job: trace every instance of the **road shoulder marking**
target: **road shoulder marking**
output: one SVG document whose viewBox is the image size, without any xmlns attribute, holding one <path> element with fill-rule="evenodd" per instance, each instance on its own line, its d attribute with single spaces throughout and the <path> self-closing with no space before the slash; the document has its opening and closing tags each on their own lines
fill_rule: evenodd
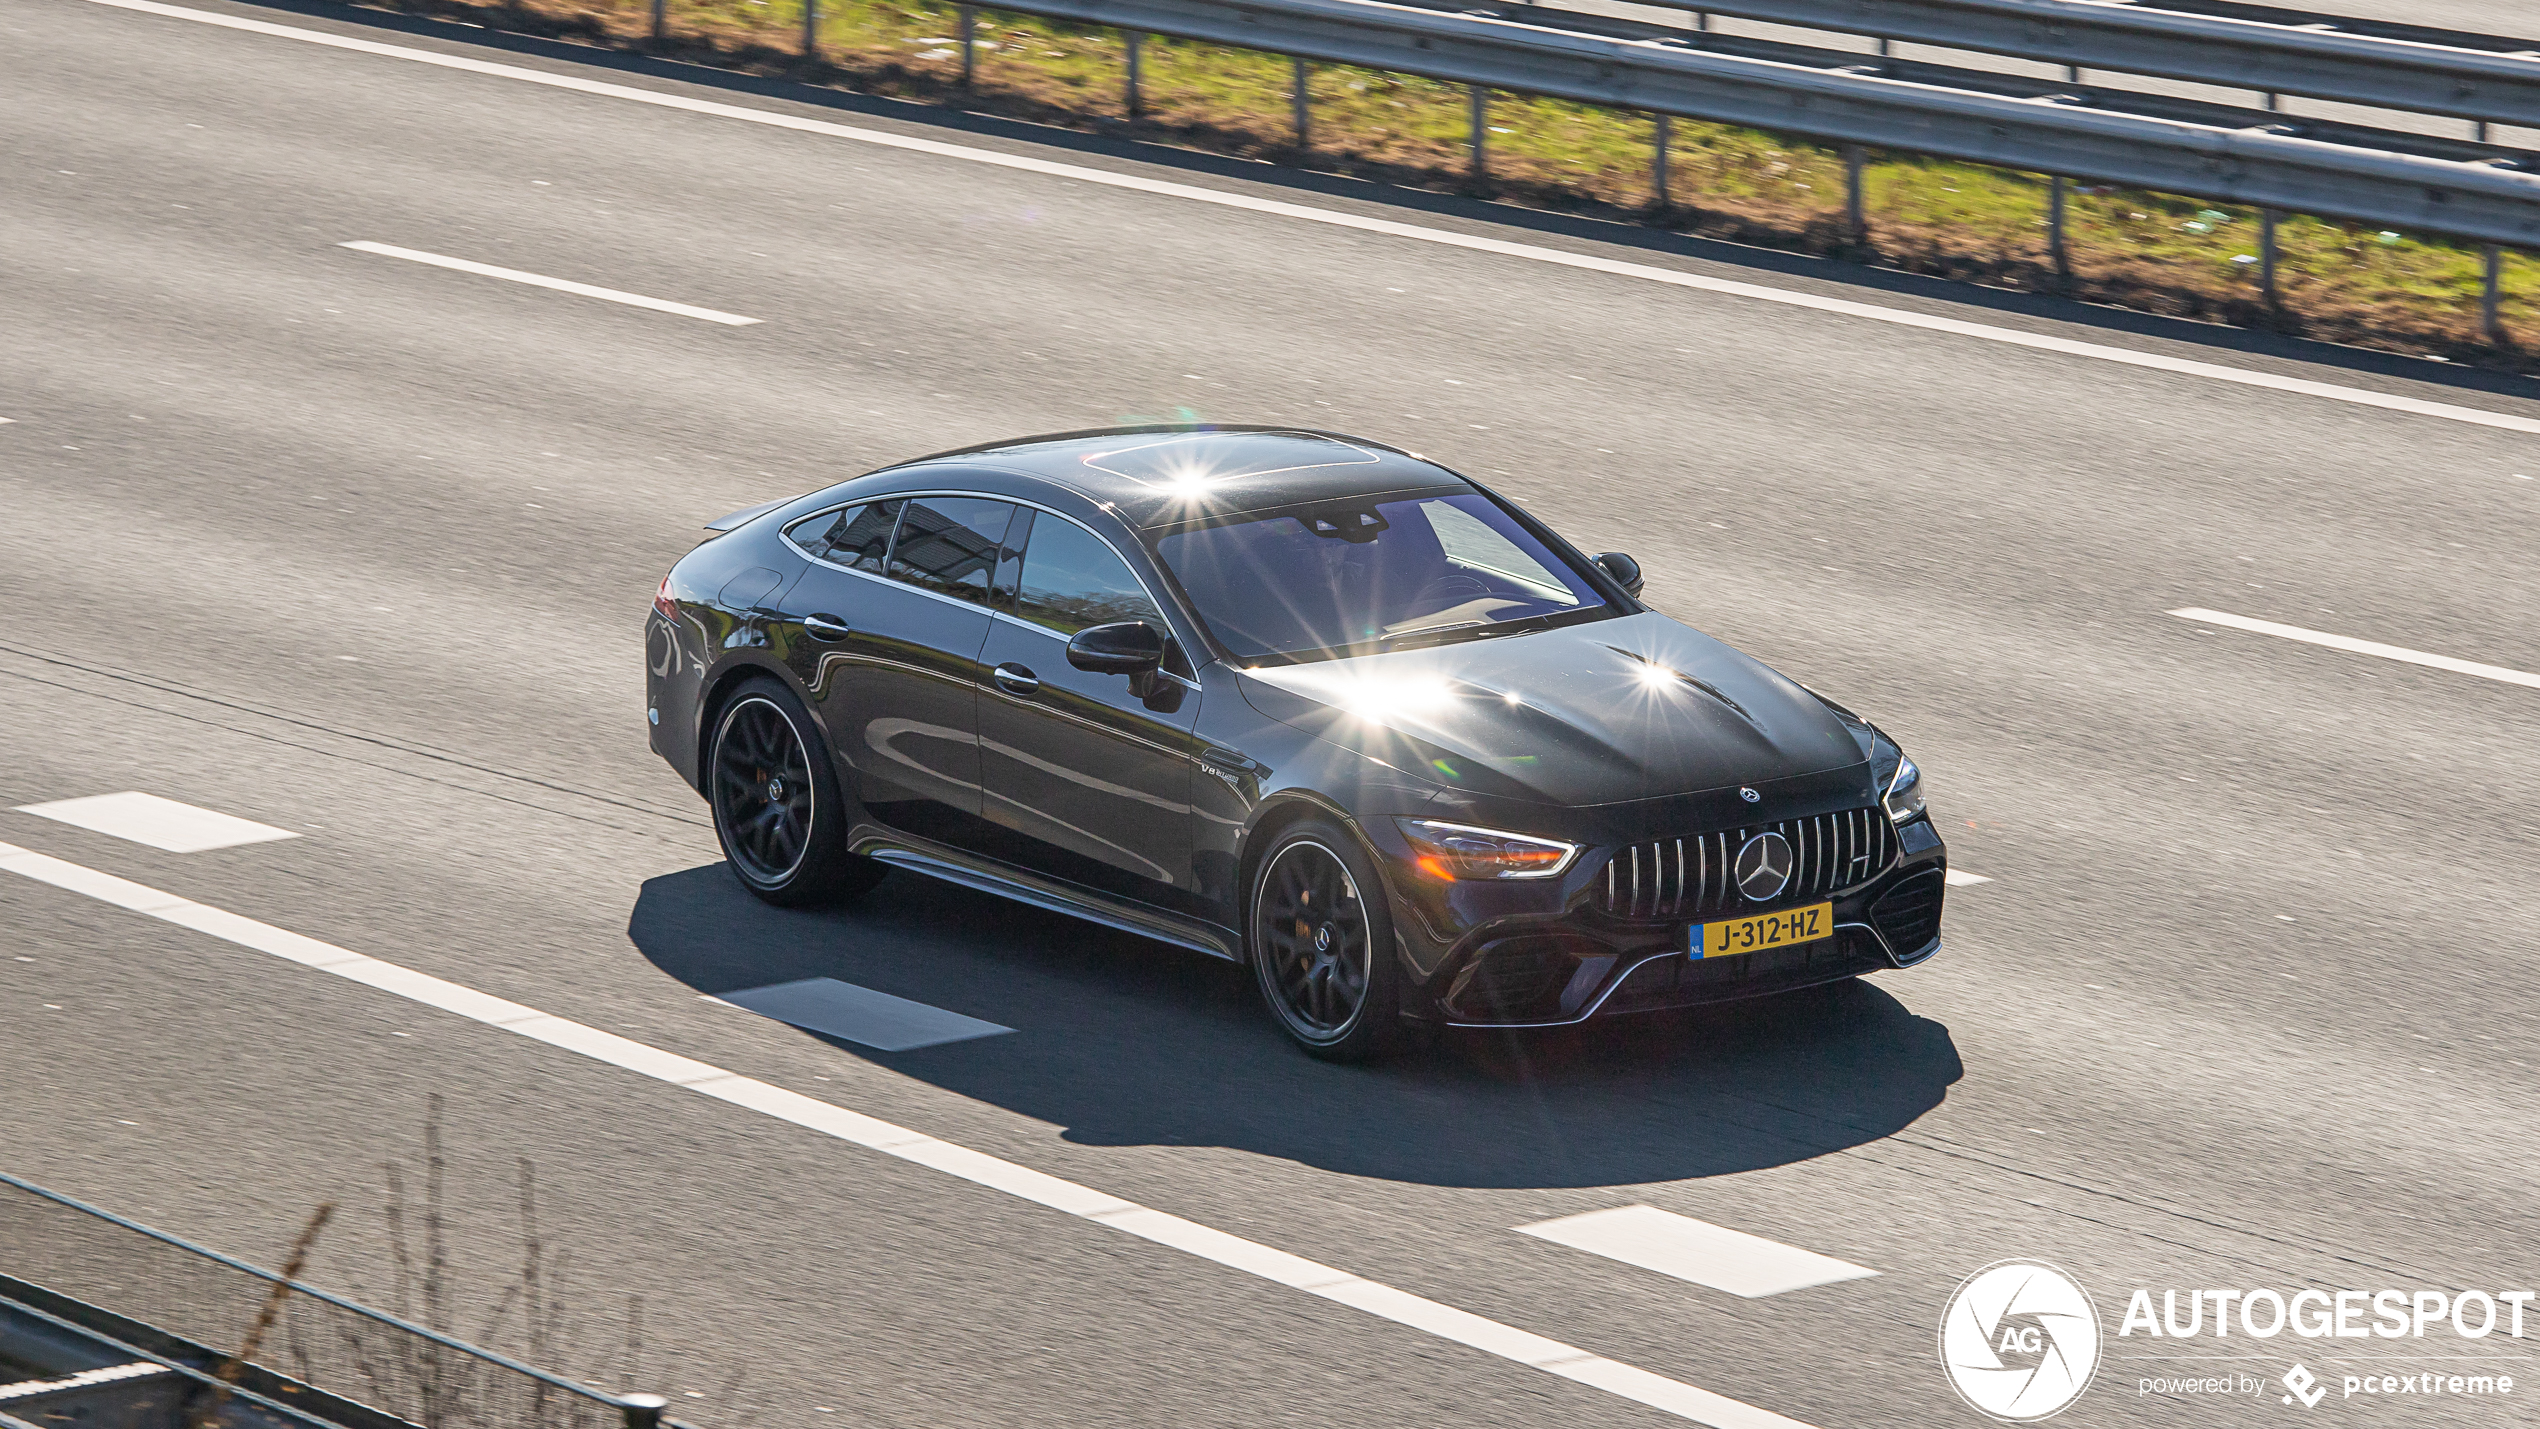
<svg viewBox="0 0 2540 1429">
<path fill-rule="evenodd" d="M 760 319 L 473 261 L 365 240 L 341 242 L 338 247 L 444 268 L 693 318 L 729 326 L 755 325 Z"/>
<path fill-rule="evenodd" d="M 1751 1300 L 1816 1286 L 1877 1276 L 1880 1272 L 1831 1257 L 1644 1205 L 1635 1205 L 1581 1214 L 1515 1228 L 1520 1233 Z"/>
<path fill-rule="evenodd" d="M 89 0 L 101 5 L 594 95 L 834 137 L 879 146 L 1453 247 L 2106 362 L 2516 432 L 2540 434 L 2540 419 L 2142 351 L 1567 251 L 898 134 L 799 116 L 182 7 L 153 0 Z"/>
<path fill-rule="evenodd" d="M 2228 628 L 2274 636 L 2303 643 L 2448 671 L 2540 690 L 2540 675 L 2496 666 L 2201 608 L 2182 608 L 2166 612 L 2174 617 Z"/>
<path fill-rule="evenodd" d="M 199 931 L 711 1097 L 1149 1241 L 1717 1429 L 1812 1429 L 1797 1420 L 1135 1203 L 764 1082 L 441 979 L 37 852 L 0 842 L 0 870 Z"/>
</svg>

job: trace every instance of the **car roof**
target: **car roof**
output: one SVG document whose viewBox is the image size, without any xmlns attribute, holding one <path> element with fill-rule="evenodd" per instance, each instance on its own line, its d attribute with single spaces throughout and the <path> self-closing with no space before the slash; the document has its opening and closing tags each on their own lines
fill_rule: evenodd
<svg viewBox="0 0 2540 1429">
<path fill-rule="evenodd" d="M 1265 510 L 1386 493 L 1438 488 L 1471 489 L 1470 483 L 1441 467 L 1389 445 L 1334 433 L 1290 427 L 1176 424 L 1111 428 L 1033 436 L 936 453 L 886 470 L 894 473 L 936 464 L 998 467 L 1056 482 L 1114 510 L 1127 523 L 1140 529 L 1220 519 Z"/>
</svg>

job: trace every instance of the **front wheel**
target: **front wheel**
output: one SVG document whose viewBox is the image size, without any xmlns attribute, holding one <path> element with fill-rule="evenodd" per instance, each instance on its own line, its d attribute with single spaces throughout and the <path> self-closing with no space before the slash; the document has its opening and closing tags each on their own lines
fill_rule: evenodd
<svg viewBox="0 0 2540 1429">
<path fill-rule="evenodd" d="M 810 714 L 788 688 L 772 678 L 754 678 L 732 695 L 718 714 L 708 756 L 708 795 L 720 844 L 735 875 L 756 897 L 781 906 L 799 906 L 859 893 L 880 880 L 885 866 L 845 851 L 847 832 L 838 784 Z"/>
<path fill-rule="evenodd" d="M 1400 976 L 1381 879 L 1371 862 L 1347 832 L 1319 819 L 1296 824 L 1281 833 L 1261 859 L 1250 906 L 1248 949 L 1265 1000 L 1285 1031 L 1312 1056 L 1335 1061 L 1362 1061 L 1393 1050 L 1401 1043 Z"/>
</svg>

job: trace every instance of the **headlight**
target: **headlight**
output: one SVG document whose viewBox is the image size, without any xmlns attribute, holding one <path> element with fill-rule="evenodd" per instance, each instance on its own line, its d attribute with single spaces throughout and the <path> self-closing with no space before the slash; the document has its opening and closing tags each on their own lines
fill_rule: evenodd
<svg viewBox="0 0 2540 1429">
<path fill-rule="evenodd" d="M 1917 765 L 1900 751 L 1896 768 L 1885 790 L 1883 801 L 1894 823 L 1901 825 L 1923 815 L 1926 811 L 1920 771 Z"/>
<path fill-rule="evenodd" d="M 1396 824 L 1412 847 L 1419 867 L 1436 878 L 1455 880 L 1531 878 L 1551 877 L 1563 871 L 1580 851 L 1578 844 L 1431 820 L 1396 819 Z"/>
</svg>

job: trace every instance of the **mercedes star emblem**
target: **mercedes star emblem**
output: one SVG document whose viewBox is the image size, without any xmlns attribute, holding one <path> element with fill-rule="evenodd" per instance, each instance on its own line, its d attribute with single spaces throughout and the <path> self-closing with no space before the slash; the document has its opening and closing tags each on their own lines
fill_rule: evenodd
<svg viewBox="0 0 2540 1429">
<path fill-rule="evenodd" d="M 1740 797 L 1746 802 L 1751 804 L 1760 802 L 1761 796 L 1759 792 L 1751 787 L 1741 787 L 1739 791 Z"/>
<path fill-rule="evenodd" d="M 1768 831 L 1749 838 L 1737 853 L 1735 873 L 1740 892 L 1750 901 L 1763 902 L 1777 897 L 1784 891 L 1793 868 L 1793 853 L 1789 842 L 1778 832 Z"/>
</svg>

